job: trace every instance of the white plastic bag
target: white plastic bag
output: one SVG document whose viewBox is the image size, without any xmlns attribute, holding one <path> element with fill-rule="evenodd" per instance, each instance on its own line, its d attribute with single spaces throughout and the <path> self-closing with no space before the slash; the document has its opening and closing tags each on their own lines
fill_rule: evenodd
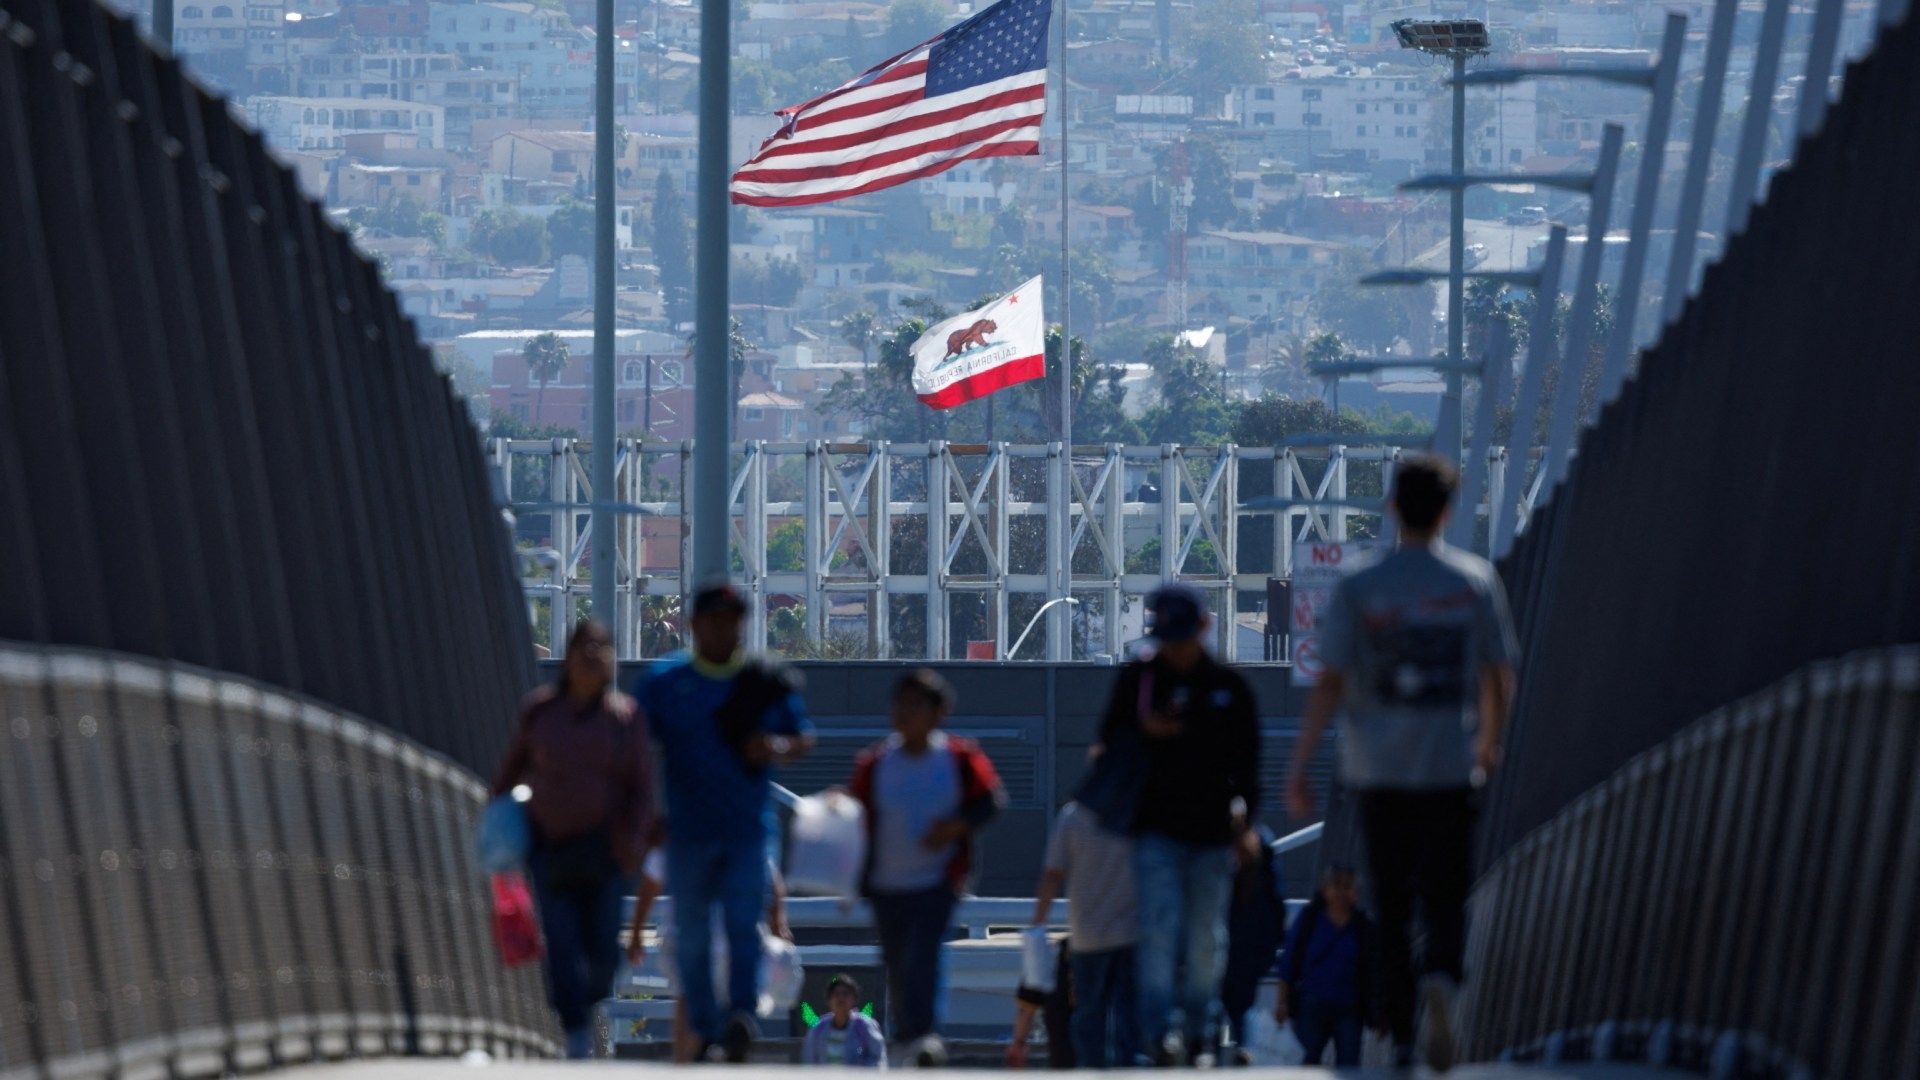
<svg viewBox="0 0 1920 1080">
<path fill-rule="evenodd" d="M 1022 930 L 1022 969 L 1021 986 L 1040 993 L 1050 993 L 1055 989 L 1056 963 L 1053 946 L 1047 927 L 1037 926 Z"/>
<path fill-rule="evenodd" d="M 770 1017 L 794 1008 L 799 1002 L 803 989 L 805 971 L 797 948 L 793 943 L 769 933 L 763 933 L 761 976 L 761 991 L 758 1002 L 759 1016 Z"/>
<path fill-rule="evenodd" d="M 863 806 L 844 792 L 834 791 L 800 799 L 794 810 L 788 842 L 785 881 L 791 893 L 851 897 L 857 893 L 868 849 Z"/>
<path fill-rule="evenodd" d="M 805 972 L 799 952 L 794 944 L 771 933 L 763 922 L 760 926 L 761 943 L 760 990 L 756 1005 L 757 1016 L 769 1019 L 797 1006 L 803 991 Z M 682 992 L 674 960 L 671 941 L 663 939 L 659 949 L 650 951 L 642 965 L 625 969 L 617 985 L 639 992 L 659 993 L 663 989 L 677 996 Z M 716 924 L 710 948 L 713 968 L 712 985 L 719 1000 L 725 1001 L 731 976 L 727 936 Z"/>
<path fill-rule="evenodd" d="M 1292 1030 L 1292 1025 L 1275 1023 L 1270 1005 L 1262 1002 L 1251 1011 L 1248 1031 L 1241 1043 L 1254 1051 L 1254 1064 L 1263 1067 L 1292 1067 L 1301 1065 L 1304 1060 L 1304 1050 Z"/>
</svg>

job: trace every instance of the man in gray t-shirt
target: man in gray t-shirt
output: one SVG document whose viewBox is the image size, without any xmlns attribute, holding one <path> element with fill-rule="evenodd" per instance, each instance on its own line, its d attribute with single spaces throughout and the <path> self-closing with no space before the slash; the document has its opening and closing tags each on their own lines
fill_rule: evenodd
<svg viewBox="0 0 1920 1080">
<path fill-rule="evenodd" d="M 1444 1071 L 1453 1059 L 1452 999 L 1464 975 L 1465 906 L 1472 870 L 1471 839 L 1479 787 L 1498 764 L 1500 740 L 1512 691 L 1516 645 L 1501 581 L 1487 562 L 1440 540 L 1458 477 L 1452 465 L 1436 456 L 1404 457 L 1396 470 L 1391 510 L 1401 535 L 1398 549 L 1340 580 L 1320 621 L 1320 653 L 1327 667 L 1309 699 L 1289 776 L 1288 799 L 1295 815 L 1306 818 L 1314 811 L 1304 772 L 1334 715 L 1342 716 L 1342 780 L 1357 795 L 1378 915 L 1382 1014 L 1404 1064 L 1412 1059 L 1416 989 L 1411 950 L 1412 912 L 1418 898 L 1426 935 L 1419 999 L 1426 1009 L 1421 1039 L 1429 1066 Z"/>
<path fill-rule="evenodd" d="M 1045 925 L 1053 899 L 1064 891 L 1069 901 L 1070 961 L 1074 992 L 1071 1035 L 1079 1067 L 1096 1069 L 1132 1065 L 1136 1046 L 1133 981 L 1134 949 L 1139 933 L 1132 836 L 1108 827 L 1080 803 L 1070 802 L 1061 810 L 1046 850 L 1044 871 L 1036 895 L 1034 926 Z"/>
</svg>

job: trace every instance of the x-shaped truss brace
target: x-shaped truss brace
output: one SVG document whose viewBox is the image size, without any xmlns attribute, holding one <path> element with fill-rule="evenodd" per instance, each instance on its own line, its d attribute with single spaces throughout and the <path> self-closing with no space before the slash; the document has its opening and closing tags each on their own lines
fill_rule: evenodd
<svg viewBox="0 0 1920 1080">
<path fill-rule="evenodd" d="M 956 460 L 947 448 L 941 451 L 946 460 L 949 485 L 959 497 L 962 511 L 967 523 L 978 538 L 986 555 L 990 574 L 998 579 L 1004 572 L 1001 555 L 983 521 L 984 510 L 981 505 L 1002 461 L 1004 449 L 996 444 L 991 450 L 979 479 L 970 492 Z M 964 528 L 954 534 L 947 546 L 941 565 L 942 575 L 950 573 L 952 564 L 965 540 L 968 529 Z M 936 506 L 929 506 L 930 511 L 943 514 L 949 513 L 945 492 Z"/>
</svg>

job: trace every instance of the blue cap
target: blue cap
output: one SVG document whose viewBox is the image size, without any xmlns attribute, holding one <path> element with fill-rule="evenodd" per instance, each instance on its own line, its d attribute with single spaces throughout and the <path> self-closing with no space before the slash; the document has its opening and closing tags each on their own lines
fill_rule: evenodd
<svg viewBox="0 0 1920 1080">
<path fill-rule="evenodd" d="M 1160 586 L 1147 598 L 1147 611 L 1153 616 L 1149 636 L 1159 641 L 1184 641 L 1193 639 L 1201 633 L 1206 613 L 1205 598 L 1198 589 L 1184 584 L 1172 583 Z"/>
</svg>

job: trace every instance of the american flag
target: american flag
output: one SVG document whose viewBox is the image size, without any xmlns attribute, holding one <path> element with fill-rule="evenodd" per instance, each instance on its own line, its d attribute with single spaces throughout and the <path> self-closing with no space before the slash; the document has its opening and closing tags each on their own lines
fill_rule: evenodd
<svg viewBox="0 0 1920 1080">
<path fill-rule="evenodd" d="M 797 206 L 832 201 L 934 175 L 969 159 L 1037 154 L 1044 110 L 1050 0 L 1001 0 L 941 35 L 879 64 L 853 80 L 815 99 L 779 111 L 783 125 L 731 179 L 732 202 L 757 206 Z"/>
</svg>

